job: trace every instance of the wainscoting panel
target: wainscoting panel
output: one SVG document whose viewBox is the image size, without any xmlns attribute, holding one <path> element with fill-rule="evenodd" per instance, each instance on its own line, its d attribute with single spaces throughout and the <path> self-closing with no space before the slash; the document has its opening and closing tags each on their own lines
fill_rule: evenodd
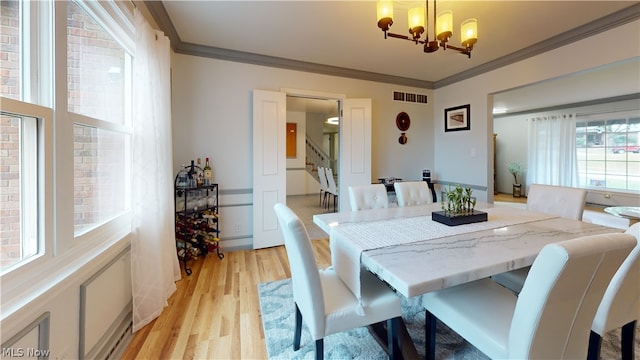
<svg viewBox="0 0 640 360">
<path fill-rule="evenodd" d="M 49 358 L 49 354 L 50 312 L 45 312 L 26 327 L 1 345 L 2 351 L 0 358 Z"/>
<path fill-rule="evenodd" d="M 127 248 L 111 262 L 80 286 L 80 342 L 79 349 L 80 359 L 108 358 L 109 354 L 116 350 L 123 339 L 131 334 L 132 305 L 131 278 L 131 258 L 130 249 Z"/>
</svg>

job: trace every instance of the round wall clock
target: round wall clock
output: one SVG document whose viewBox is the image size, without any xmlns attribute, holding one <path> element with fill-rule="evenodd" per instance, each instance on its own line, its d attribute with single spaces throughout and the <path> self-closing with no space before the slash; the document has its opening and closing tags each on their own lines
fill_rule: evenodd
<svg viewBox="0 0 640 360">
<path fill-rule="evenodd" d="M 409 115 L 405 112 L 401 112 L 397 115 L 396 120 L 396 124 L 399 130 L 403 131 L 407 131 L 409 129 L 410 125 L 410 119 Z"/>
</svg>

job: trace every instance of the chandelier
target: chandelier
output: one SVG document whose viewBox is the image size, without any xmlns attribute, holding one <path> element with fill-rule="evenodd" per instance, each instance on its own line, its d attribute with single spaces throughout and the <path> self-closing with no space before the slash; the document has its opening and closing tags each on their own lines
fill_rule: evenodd
<svg viewBox="0 0 640 360">
<path fill-rule="evenodd" d="M 473 46 L 477 41 L 477 20 L 473 18 L 465 20 L 461 25 L 461 47 L 451 45 L 448 42 L 453 33 L 453 14 L 450 10 L 442 12 L 438 14 L 436 8 L 436 0 L 433 1 L 433 24 L 434 40 L 429 41 L 429 34 L 428 29 L 425 36 L 425 40 L 421 40 L 421 36 L 425 31 L 426 26 L 429 19 L 429 7 L 428 0 L 423 4 L 417 4 L 410 7 L 408 11 L 408 19 L 410 36 L 397 34 L 388 32 L 389 28 L 393 23 L 393 0 L 378 0 L 377 5 L 377 10 L 378 26 L 384 33 L 385 38 L 390 37 L 412 41 L 416 44 L 424 44 L 424 53 L 431 53 L 436 51 L 440 48 L 447 49 L 452 49 L 466 55 L 470 58 Z"/>
</svg>

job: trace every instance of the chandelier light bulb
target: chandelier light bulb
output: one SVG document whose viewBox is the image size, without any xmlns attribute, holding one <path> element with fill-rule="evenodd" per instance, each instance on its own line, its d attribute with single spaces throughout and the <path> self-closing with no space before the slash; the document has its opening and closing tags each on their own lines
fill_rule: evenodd
<svg viewBox="0 0 640 360">
<path fill-rule="evenodd" d="M 437 39 L 446 42 L 452 36 L 453 24 L 453 15 L 452 11 L 448 10 L 440 13 L 437 18 L 436 27 L 436 33 Z"/>
<path fill-rule="evenodd" d="M 419 39 L 421 34 L 424 32 L 425 24 L 425 7 L 421 5 L 417 5 L 410 8 L 408 12 L 408 17 L 409 31 L 413 36 L 413 40 Z"/>
<path fill-rule="evenodd" d="M 478 36 L 477 31 L 477 21 L 475 18 L 471 18 L 464 21 L 461 25 L 461 41 L 463 46 L 467 48 L 472 48 L 477 41 Z"/>
<path fill-rule="evenodd" d="M 393 0 L 378 0 L 377 5 L 377 13 L 378 25 L 385 33 L 393 23 Z"/>
</svg>

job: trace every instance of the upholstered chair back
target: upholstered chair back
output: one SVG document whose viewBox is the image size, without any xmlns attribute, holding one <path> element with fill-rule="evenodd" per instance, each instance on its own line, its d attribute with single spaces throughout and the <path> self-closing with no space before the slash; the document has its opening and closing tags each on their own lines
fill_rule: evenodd
<svg viewBox="0 0 640 360">
<path fill-rule="evenodd" d="M 429 204 L 433 202 L 433 198 L 426 182 L 424 181 L 403 181 L 399 182 L 395 182 L 394 187 L 398 204 L 399 207 L 408 206 L 413 206 Z"/>
<path fill-rule="evenodd" d="M 303 223 L 293 211 L 284 204 L 278 203 L 274 207 L 283 235 L 291 272 L 294 301 L 298 306 L 313 339 L 323 338 L 325 331 L 325 310 L 323 301 L 312 301 L 316 299 L 323 299 L 323 292 L 318 268 L 309 236 Z"/>
<path fill-rule="evenodd" d="M 587 191 L 584 189 L 569 187 L 546 185 L 538 184 L 534 184 L 529 186 L 526 208 L 528 210 L 555 215 L 566 218 L 577 220 L 582 220 Z"/>
<path fill-rule="evenodd" d="M 327 178 L 325 172 L 325 168 L 322 167 L 318 167 L 318 176 L 322 190 L 326 190 L 328 187 Z"/>
<path fill-rule="evenodd" d="M 348 187 L 351 210 L 356 211 L 369 209 L 388 208 L 389 204 L 386 188 L 383 184 L 370 184 L 366 185 L 349 186 L 349 189 Z"/>
<path fill-rule="evenodd" d="M 587 355 L 589 334 L 596 310 L 612 277 L 636 243 L 636 239 L 627 234 L 616 233 L 583 237 L 545 246 L 534 262 L 517 301 L 510 328 L 508 345 L 509 357 L 514 359 L 535 358 L 580 358 L 584 359 Z"/>
<path fill-rule="evenodd" d="M 610 283 L 605 293 L 602 301 L 596 313 L 592 326 L 592 330 L 601 335 L 601 336 L 614 329 L 621 327 L 630 322 L 640 320 L 640 223 L 636 223 L 624 232 L 635 236 L 638 242 L 636 246 L 625 260 L 616 273 Z"/>
</svg>

